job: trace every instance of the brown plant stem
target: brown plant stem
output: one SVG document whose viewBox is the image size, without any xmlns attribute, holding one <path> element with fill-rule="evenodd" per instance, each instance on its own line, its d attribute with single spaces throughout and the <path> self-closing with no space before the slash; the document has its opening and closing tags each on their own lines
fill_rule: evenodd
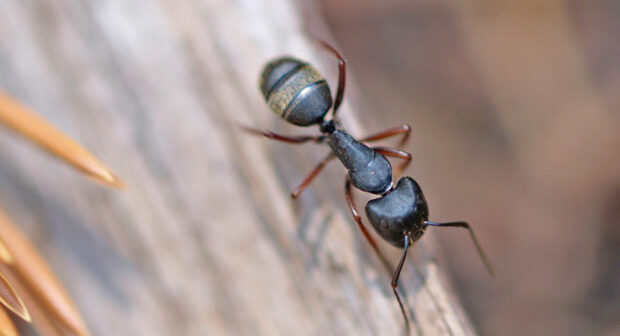
<svg viewBox="0 0 620 336">
<path fill-rule="evenodd" d="M 6 275 L 9 280 L 10 281 L 15 284 L 15 288 L 18 292 L 23 293 L 22 296 L 25 305 L 29 307 L 29 311 L 31 315 L 32 322 L 30 322 L 39 335 L 52 336 L 65 336 L 60 328 L 59 323 L 55 322 L 55 318 L 47 311 L 35 297 L 33 293 L 31 293 L 26 284 L 20 283 L 21 279 L 19 277 L 13 270 L 6 266 L 0 264 L 0 272 Z"/>
<path fill-rule="evenodd" d="M 9 250 L 15 257 L 10 269 L 19 279 L 18 283 L 12 282 L 16 287 L 30 309 L 25 295 L 29 294 L 64 326 L 79 336 L 89 335 L 86 327 L 76 307 L 63 287 L 50 268 L 34 247 L 20 231 L 17 227 L 13 225 L 6 215 L 0 209 L 0 235 L 5 241 Z M 24 293 L 19 291 L 18 285 L 27 288 L 29 293 Z"/>
<path fill-rule="evenodd" d="M 0 303 L 5 307 L 23 319 L 28 322 L 30 322 L 31 318 L 28 311 L 23 302 L 20 296 L 15 289 L 8 279 L 3 275 L 5 274 L 0 273 Z"/>
<path fill-rule="evenodd" d="M 54 155 L 62 159 L 84 173 L 98 181 L 114 187 L 124 187 L 123 182 L 109 169 L 105 166 L 83 147 L 41 117 L 34 113 L 27 107 L 17 101 L 0 90 L 0 122 L 5 124 L 10 128 L 38 145 Z"/>
<path fill-rule="evenodd" d="M 2 237 L 0 237 L 0 262 L 7 264 L 11 264 L 14 260 L 13 256 L 8 249 Z"/>
<path fill-rule="evenodd" d="M 14 324 L 9 316 L 4 310 L 0 309 L 0 336 L 17 336 L 19 335 Z"/>
</svg>

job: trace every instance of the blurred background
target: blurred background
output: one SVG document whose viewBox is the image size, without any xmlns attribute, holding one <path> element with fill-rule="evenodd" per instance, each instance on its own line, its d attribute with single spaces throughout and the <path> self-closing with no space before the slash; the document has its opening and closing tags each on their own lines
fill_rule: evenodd
<svg viewBox="0 0 620 336">
<path fill-rule="evenodd" d="M 454 284 L 475 325 L 483 335 L 620 335 L 620 45 L 616 40 L 620 27 L 620 2 L 607 0 L 583 1 L 578 0 L 450 1 L 400 0 L 373 1 L 321 0 L 323 12 L 362 93 L 350 100 L 359 104 L 352 108 L 370 131 L 406 122 L 414 127 L 409 151 L 415 156 L 409 171 L 425 188 L 432 219 L 441 221 L 465 219 L 473 224 L 498 270 L 495 280 L 470 261 L 477 256 L 467 238 L 458 232 L 432 232 L 446 251 L 442 261 L 455 278 Z"/>
<path fill-rule="evenodd" d="M 31 107 L 92 151 L 128 184 L 126 191 L 116 192 L 92 183 L 2 128 L 0 132 L 0 205 L 38 247 L 75 299 L 93 335 L 397 335 L 402 329 L 402 319 L 378 264 L 353 223 L 342 196 L 342 167 L 332 164 L 296 203 L 287 195 L 322 155 L 326 148 L 285 146 L 238 133 L 238 123 L 289 133 L 312 133 L 285 124 L 269 111 L 257 88 L 257 77 L 267 60 L 289 53 L 314 63 L 333 84 L 337 62 L 310 42 L 308 27 L 336 43 L 348 61 L 350 78 L 342 114 L 346 126 L 357 136 L 408 123 L 414 128 L 408 149 L 414 156 L 408 172 L 423 186 L 433 221 L 468 220 L 496 267 L 496 278 L 487 276 L 466 233 L 461 230 L 432 230 L 412 255 L 422 261 L 422 277 L 409 264 L 402 279 L 424 335 L 470 334 L 467 321 L 448 300 L 426 304 L 445 293 L 426 256 L 438 261 L 448 273 L 468 316 L 481 335 L 620 335 L 620 43 L 620 2 L 615 0 L 455 0 L 317 0 L 322 14 L 304 10 L 304 1 L 154 0 L 17 0 L 0 2 L 0 88 Z M 425 253 L 433 237 L 440 240 L 443 252 Z M 386 249 L 395 260 L 399 251 Z"/>
</svg>

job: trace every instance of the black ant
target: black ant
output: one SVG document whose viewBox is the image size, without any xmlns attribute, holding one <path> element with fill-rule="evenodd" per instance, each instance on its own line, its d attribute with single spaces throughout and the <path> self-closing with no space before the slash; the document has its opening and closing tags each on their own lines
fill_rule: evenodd
<svg viewBox="0 0 620 336">
<path fill-rule="evenodd" d="M 398 168 L 399 173 L 411 162 L 411 155 L 404 151 L 386 147 L 368 147 L 365 143 L 383 139 L 402 134 L 399 146 L 403 146 L 409 137 L 412 128 L 408 124 L 394 128 L 357 140 L 342 129 L 336 115 L 343 99 L 346 79 L 346 62 L 334 47 L 322 40 L 318 43 L 338 59 L 339 77 L 336 97 L 333 103 L 332 119 L 325 118 L 332 105 L 331 93 L 327 82 L 314 67 L 307 63 L 291 57 L 281 57 L 270 62 L 265 66 L 260 79 L 260 88 L 270 108 L 290 123 L 304 127 L 319 124 L 322 135 L 314 136 L 286 136 L 267 131 L 244 127 L 245 131 L 275 140 L 296 144 L 308 142 L 327 143 L 331 149 L 330 153 L 318 164 L 291 194 L 294 199 L 311 183 L 329 161 L 337 157 L 348 171 L 345 186 L 346 199 L 351 212 L 360 229 L 386 268 L 392 275 L 391 285 L 405 321 L 407 333 L 410 327 L 405 307 L 397 290 L 399 277 L 410 245 L 421 237 L 429 226 L 440 227 L 458 227 L 468 229 L 477 250 L 489 273 L 493 275 L 493 268 L 468 223 L 464 222 L 450 222 L 442 223 L 429 221 L 429 214 L 427 202 L 419 185 L 414 179 L 408 176 L 402 177 L 394 187 L 391 166 L 385 155 L 405 160 Z M 401 259 L 394 271 L 391 266 L 366 228 L 354 204 L 351 185 L 363 191 L 381 196 L 369 201 L 365 208 L 367 216 L 377 233 L 390 244 L 404 250 Z"/>
</svg>

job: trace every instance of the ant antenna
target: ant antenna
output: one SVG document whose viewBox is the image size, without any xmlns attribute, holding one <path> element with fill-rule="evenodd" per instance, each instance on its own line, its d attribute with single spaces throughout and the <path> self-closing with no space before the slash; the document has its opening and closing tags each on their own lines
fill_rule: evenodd
<svg viewBox="0 0 620 336">
<path fill-rule="evenodd" d="M 439 223 L 435 222 L 425 221 L 425 229 L 427 226 L 450 227 L 459 227 L 468 229 L 471 237 L 480 256 L 486 267 L 488 272 L 491 276 L 495 276 L 495 271 L 484 251 L 478 241 L 470 225 L 466 222 L 455 222 Z"/>
<path fill-rule="evenodd" d="M 391 284 L 394 294 L 396 297 L 398 302 L 405 321 L 406 335 L 410 335 L 410 326 L 407 312 L 405 307 L 397 290 L 399 277 L 405 261 L 407 254 L 408 249 L 410 245 L 409 240 L 409 235 L 406 231 L 404 234 L 404 245 L 403 250 L 404 248 L 403 254 L 399 263 L 393 275 Z"/>
</svg>

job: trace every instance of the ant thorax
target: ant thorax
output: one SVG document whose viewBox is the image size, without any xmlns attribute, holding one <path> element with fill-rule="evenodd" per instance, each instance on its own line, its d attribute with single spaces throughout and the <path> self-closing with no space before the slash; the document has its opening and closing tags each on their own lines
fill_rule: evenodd
<svg viewBox="0 0 620 336">
<path fill-rule="evenodd" d="M 331 148 L 333 153 L 342 163 L 348 171 L 349 177 L 354 186 L 361 190 L 371 193 L 380 195 L 385 193 L 392 187 L 392 172 L 391 165 L 387 159 L 382 155 L 355 139 L 343 130 L 336 130 L 328 136 L 328 144 Z"/>
</svg>

